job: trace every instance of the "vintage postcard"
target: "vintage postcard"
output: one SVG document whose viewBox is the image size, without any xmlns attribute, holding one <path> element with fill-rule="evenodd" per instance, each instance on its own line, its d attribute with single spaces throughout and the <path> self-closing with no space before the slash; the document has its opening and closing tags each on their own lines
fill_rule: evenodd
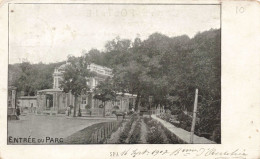
<svg viewBox="0 0 260 159">
<path fill-rule="evenodd" d="M 117 1 L 25 1 L 2 1 L 0 21 L 3 27 L 1 45 L 1 101 L 1 133 L 0 158 L 68 158 L 179 158 L 254 159 L 260 158 L 260 117 L 260 53 L 259 40 L 260 32 L 260 3 L 256 1 L 169 1 L 162 2 L 148 1 L 143 2 Z"/>
</svg>

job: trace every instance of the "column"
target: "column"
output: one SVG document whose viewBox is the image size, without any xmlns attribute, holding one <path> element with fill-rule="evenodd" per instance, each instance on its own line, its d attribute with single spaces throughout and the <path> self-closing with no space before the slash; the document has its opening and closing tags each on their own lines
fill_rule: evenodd
<svg viewBox="0 0 260 159">
<path fill-rule="evenodd" d="M 57 93 L 57 105 L 56 109 L 59 110 L 60 106 L 60 100 L 61 94 L 59 93 Z"/>
<path fill-rule="evenodd" d="M 15 101 L 16 103 L 16 90 L 12 90 L 12 98 L 11 102 L 12 108 L 15 108 L 16 106 Z"/>
<path fill-rule="evenodd" d="M 94 94 L 92 92 L 91 97 L 91 104 L 92 106 L 90 107 L 94 108 L 95 107 Z"/>
<path fill-rule="evenodd" d="M 56 93 L 53 93 L 53 109 L 52 107 L 53 111 L 55 109 L 56 101 L 56 95 L 57 97 Z"/>
<path fill-rule="evenodd" d="M 42 99 L 43 105 L 43 110 L 46 110 L 46 106 L 47 102 L 46 98 L 46 94 L 43 94 L 43 101 Z"/>
</svg>

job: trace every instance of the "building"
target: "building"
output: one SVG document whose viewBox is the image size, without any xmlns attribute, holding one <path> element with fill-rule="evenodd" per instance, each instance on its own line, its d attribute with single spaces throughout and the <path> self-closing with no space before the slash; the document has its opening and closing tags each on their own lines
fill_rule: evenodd
<svg viewBox="0 0 260 159">
<path fill-rule="evenodd" d="M 53 75 L 53 88 L 49 89 L 41 90 L 37 92 L 37 101 L 38 105 L 37 109 L 37 113 L 52 114 L 65 114 L 68 107 L 70 106 L 74 106 L 75 98 L 71 93 L 66 93 L 62 91 L 59 87 L 62 80 L 62 76 L 66 66 L 66 64 L 64 64 L 59 67 L 55 68 Z M 91 88 L 87 95 L 82 95 L 78 98 L 77 107 L 76 105 L 77 111 L 80 106 L 82 115 L 88 115 L 91 111 L 91 115 L 95 115 L 99 116 L 103 115 L 103 108 L 99 108 L 102 106 L 102 102 L 93 98 L 94 94 L 93 91 L 96 86 L 102 81 L 109 77 L 113 77 L 112 69 L 102 66 L 91 63 L 88 67 L 88 69 L 96 74 L 95 76 L 88 79 L 87 85 Z M 123 111 L 125 112 L 129 111 L 129 107 L 134 106 L 136 95 L 127 94 L 121 95 L 119 94 L 116 101 L 112 101 L 106 102 L 106 114 L 107 116 L 111 115 L 115 109 L 119 109 L 119 111 Z"/>
<path fill-rule="evenodd" d="M 37 96 L 21 96 L 17 98 L 17 105 L 20 107 L 21 113 L 35 113 L 37 108 Z"/>
</svg>

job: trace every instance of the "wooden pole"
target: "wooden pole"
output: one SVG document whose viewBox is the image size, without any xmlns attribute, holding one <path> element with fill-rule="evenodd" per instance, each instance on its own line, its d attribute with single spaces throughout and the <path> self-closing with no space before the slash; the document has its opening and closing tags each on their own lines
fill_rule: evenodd
<svg viewBox="0 0 260 159">
<path fill-rule="evenodd" d="M 190 138 L 190 143 L 193 143 L 194 129 L 195 131 L 196 117 L 197 110 L 198 98 L 198 89 L 196 89 L 195 94 L 194 108 L 193 113 L 192 125 L 191 129 Z"/>
</svg>

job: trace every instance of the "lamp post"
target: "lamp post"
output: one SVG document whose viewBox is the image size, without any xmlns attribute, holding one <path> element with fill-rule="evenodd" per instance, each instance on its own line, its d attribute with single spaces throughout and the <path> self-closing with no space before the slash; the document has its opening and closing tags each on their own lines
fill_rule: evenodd
<svg viewBox="0 0 260 159">
<path fill-rule="evenodd" d="M 198 102 L 198 89 L 196 89 L 195 94 L 194 106 L 193 115 L 192 124 L 190 136 L 190 143 L 193 143 L 193 139 L 195 127 L 196 121 L 197 108 Z"/>
<path fill-rule="evenodd" d="M 153 96 L 149 96 L 149 113 L 151 119 L 151 106 L 153 98 Z"/>
</svg>

